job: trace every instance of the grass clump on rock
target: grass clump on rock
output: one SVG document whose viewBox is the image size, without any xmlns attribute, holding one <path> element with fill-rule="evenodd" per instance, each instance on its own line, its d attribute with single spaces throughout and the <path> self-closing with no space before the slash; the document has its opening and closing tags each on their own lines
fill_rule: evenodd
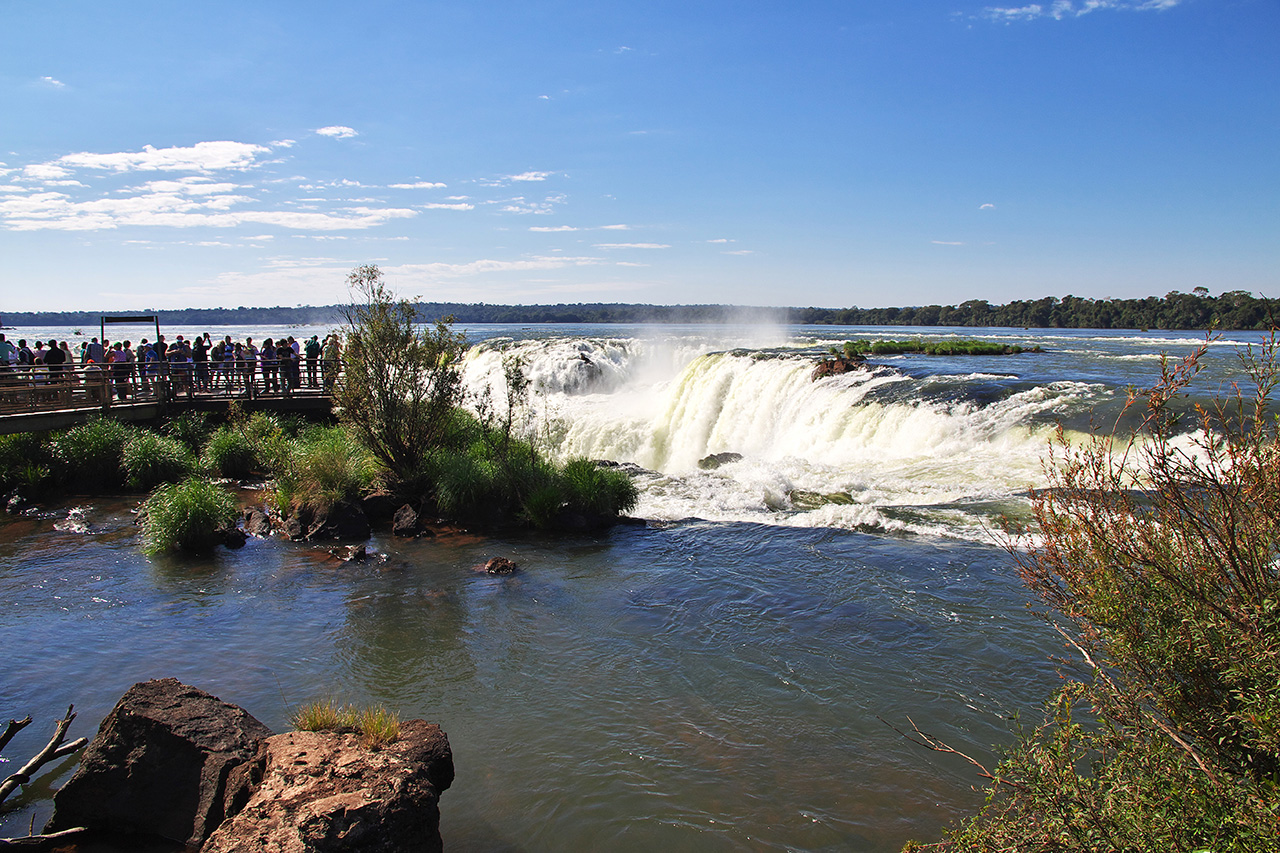
<svg viewBox="0 0 1280 853">
<path fill-rule="evenodd" d="M 224 540 L 225 531 L 234 524 L 238 511 L 238 502 L 234 494 L 202 477 L 189 477 L 178 483 L 161 485 L 143 503 L 140 512 L 144 552 L 151 554 L 177 551 L 196 552 L 208 551 Z"/>
<path fill-rule="evenodd" d="M 394 742 L 399 738 L 400 726 L 398 714 L 381 704 L 370 708 L 359 708 L 349 705 L 340 705 L 328 699 L 302 706 L 291 717 L 291 722 L 299 731 L 320 731 L 353 732 L 359 734 L 364 745 L 371 749 L 376 749 Z"/>
</svg>

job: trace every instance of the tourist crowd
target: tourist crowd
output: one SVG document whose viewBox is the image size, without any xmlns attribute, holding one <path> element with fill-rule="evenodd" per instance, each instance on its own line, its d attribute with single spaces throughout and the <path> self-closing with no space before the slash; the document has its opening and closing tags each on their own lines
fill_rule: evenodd
<svg viewBox="0 0 1280 853">
<path fill-rule="evenodd" d="M 104 388 L 119 400 L 161 393 L 162 387 L 173 393 L 239 393 L 251 396 L 261 393 L 291 394 L 302 387 L 330 391 L 338 377 L 342 343 L 335 333 L 321 342 L 316 334 L 302 342 L 290 336 L 254 343 L 253 337 L 234 342 L 230 334 L 215 342 L 207 332 L 190 340 L 179 334 L 171 343 L 161 334 L 154 343 L 143 338 L 135 348 L 131 340 L 111 341 L 94 337 L 73 350 L 67 341 L 35 341 L 33 348 L 24 338 L 13 343 L 0 333 L 0 375 L 6 381 L 40 384 L 75 382 L 95 391 Z"/>
</svg>

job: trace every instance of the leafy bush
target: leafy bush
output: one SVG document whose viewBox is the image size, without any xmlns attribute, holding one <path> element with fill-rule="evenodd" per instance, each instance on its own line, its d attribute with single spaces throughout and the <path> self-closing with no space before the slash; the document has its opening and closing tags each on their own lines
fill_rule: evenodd
<svg viewBox="0 0 1280 853">
<path fill-rule="evenodd" d="M 1194 419 L 1174 411 L 1200 367 L 1204 347 L 1177 365 L 1166 365 L 1160 383 L 1144 394 L 1144 433 L 1098 437 L 1081 447 L 1055 444 L 1047 488 L 1032 495 L 1039 537 L 1023 550 L 1011 550 L 1024 580 L 1050 609 L 1044 614 L 1082 657 L 1093 678 L 1067 684 L 1054 696 L 1046 722 L 1023 735 L 992 774 L 987 806 L 941 846 L 956 850 L 1061 851 L 1112 850 L 1247 851 L 1276 850 L 1280 831 L 1280 447 L 1269 398 L 1280 383 L 1275 336 L 1260 351 L 1243 354 L 1252 389 L 1216 406 L 1196 409 Z"/>
<path fill-rule="evenodd" d="M 239 479 L 249 476 L 259 466 L 257 450 L 247 432 L 234 426 L 222 426 L 215 431 L 203 447 L 201 458 L 202 464 L 210 471 L 223 477 Z"/>
<path fill-rule="evenodd" d="M 195 459 L 190 449 L 178 439 L 143 429 L 134 431 L 128 437 L 122 450 L 121 459 L 127 485 L 132 489 L 148 490 L 163 482 L 175 482 L 191 474 L 195 467 Z"/>
<path fill-rule="evenodd" d="M 165 484 L 156 489 L 143 503 L 140 513 L 145 552 L 151 554 L 178 550 L 193 552 L 208 551 L 222 541 L 221 531 L 233 524 L 238 512 L 238 504 L 234 494 L 204 478 L 190 477 L 176 484 Z"/>
<path fill-rule="evenodd" d="M 53 468 L 56 476 L 73 488 L 81 488 L 91 492 L 120 488 L 124 483 L 124 473 L 121 463 L 123 448 L 130 434 L 129 429 L 118 421 L 106 418 L 96 418 L 50 437 L 49 442 L 54 463 Z"/>
</svg>

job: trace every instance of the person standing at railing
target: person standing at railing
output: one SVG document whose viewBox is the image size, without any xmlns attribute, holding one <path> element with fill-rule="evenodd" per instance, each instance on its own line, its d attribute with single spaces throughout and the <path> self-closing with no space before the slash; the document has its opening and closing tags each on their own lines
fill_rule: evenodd
<svg viewBox="0 0 1280 853">
<path fill-rule="evenodd" d="M 317 336 L 313 335 L 305 344 L 305 348 L 307 383 L 308 387 L 313 388 L 318 388 L 318 383 L 317 368 L 322 349 Z"/>
<path fill-rule="evenodd" d="M 67 359 L 67 355 L 58 345 L 57 340 L 50 340 L 48 349 L 43 353 L 43 360 L 49 375 L 50 383 L 60 382 L 63 377 L 63 366 Z"/>
<path fill-rule="evenodd" d="M 278 364 L 275 346 L 272 339 L 268 338 L 264 340 L 260 356 L 261 366 L 264 382 L 263 392 L 269 392 L 273 390 L 279 391 L 277 375 Z"/>
<path fill-rule="evenodd" d="M 124 401 L 127 397 L 127 375 L 128 367 L 122 343 L 118 341 L 112 344 L 109 356 L 109 366 L 110 378 L 113 395 L 117 400 Z"/>
<path fill-rule="evenodd" d="M 17 347 L 12 343 L 8 341 L 3 333 L 0 333 L 0 374 L 4 374 L 6 381 L 13 370 L 12 366 L 17 360 Z"/>
<path fill-rule="evenodd" d="M 201 391 L 211 391 L 211 384 L 209 366 L 209 352 L 212 347 L 208 331 L 195 339 L 191 347 L 191 356 L 194 367 L 196 388 Z"/>
<path fill-rule="evenodd" d="M 97 337 L 92 337 L 91 340 L 85 348 L 81 361 L 87 364 L 89 360 L 93 360 L 95 364 L 101 365 L 104 361 L 105 353 L 104 347 Z"/>
<path fill-rule="evenodd" d="M 326 393 L 332 393 L 337 380 L 340 368 L 341 350 L 341 343 L 337 333 L 331 333 L 326 339 L 323 349 L 323 357 L 322 366 L 323 382 Z"/>
<path fill-rule="evenodd" d="M 252 337 L 248 337 L 242 350 L 243 358 L 239 361 L 246 395 L 252 398 L 254 394 L 255 372 L 259 354 L 258 349 L 254 346 Z"/>
</svg>

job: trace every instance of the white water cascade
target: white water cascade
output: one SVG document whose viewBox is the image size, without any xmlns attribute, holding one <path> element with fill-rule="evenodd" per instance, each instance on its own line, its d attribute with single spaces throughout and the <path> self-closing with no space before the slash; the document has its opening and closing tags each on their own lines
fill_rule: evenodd
<svg viewBox="0 0 1280 853">
<path fill-rule="evenodd" d="M 579 456 L 639 466 L 636 481 L 642 496 L 636 514 L 651 519 L 695 519 L 875 529 L 986 539 L 993 513 L 1017 510 L 1018 496 L 1043 481 L 1041 462 L 1056 416 L 1080 411 L 1097 392 L 1097 386 L 1072 381 L 1009 388 L 989 403 L 965 398 L 969 385 L 1009 379 L 981 374 L 931 375 L 925 381 L 885 365 L 815 380 L 813 347 L 708 352 L 705 342 L 661 345 L 641 340 L 556 339 L 488 342 L 471 349 L 464 376 L 474 395 L 488 387 L 501 399 L 503 357 L 518 356 L 532 382 L 530 429 L 546 452 L 560 459 Z M 698 462 L 713 454 L 735 454 L 716 467 Z"/>
</svg>

